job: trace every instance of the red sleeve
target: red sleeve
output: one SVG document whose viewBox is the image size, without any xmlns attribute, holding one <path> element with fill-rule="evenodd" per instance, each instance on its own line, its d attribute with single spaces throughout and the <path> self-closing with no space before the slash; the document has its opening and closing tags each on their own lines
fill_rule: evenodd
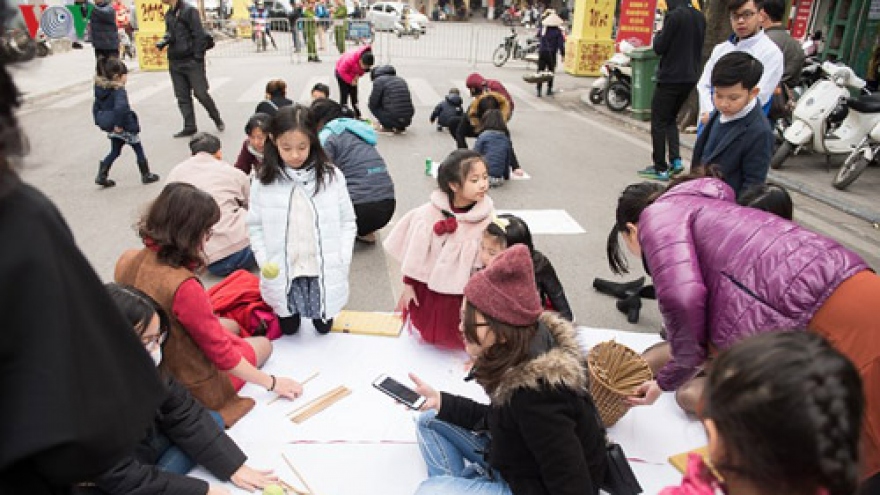
<svg viewBox="0 0 880 495">
<path fill-rule="evenodd" d="M 255 160 L 255 158 L 250 152 L 247 147 L 247 141 L 245 140 L 243 144 L 240 152 L 235 163 L 235 167 L 242 171 L 246 174 L 250 174 Z"/>
<path fill-rule="evenodd" d="M 214 312 L 209 299 L 201 284 L 195 278 L 185 281 L 178 289 L 174 298 L 172 310 L 175 316 L 207 357 L 222 371 L 227 371 L 237 366 L 243 357 L 233 340 L 241 338 L 232 334 L 222 326 Z"/>
</svg>

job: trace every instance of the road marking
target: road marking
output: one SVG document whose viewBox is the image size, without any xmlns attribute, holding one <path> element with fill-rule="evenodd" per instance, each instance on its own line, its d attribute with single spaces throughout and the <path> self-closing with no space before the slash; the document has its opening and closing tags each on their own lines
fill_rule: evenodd
<svg viewBox="0 0 880 495">
<path fill-rule="evenodd" d="M 521 102 L 535 110 L 545 112 L 552 111 L 556 111 L 557 107 L 538 100 L 534 93 L 530 93 L 520 87 L 513 84 L 510 84 L 505 87 L 514 99 L 515 104 L 519 104 Z"/>
<path fill-rule="evenodd" d="M 257 80 L 240 95 L 236 100 L 236 102 L 241 103 L 254 102 L 255 105 L 265 98 L 265 88 L 267 83 L 274 78 L 270 77 L 265 77 Z"/>
<path fill-rule="evenodd" d="M 161 81 L 129 93 L 129 104 L 133 106 L 138 103 L 147 99 L 160 91 L 170 88 L 173 85 L 169 77 Z"/>
<path fill-rule="evenodd" d="M 437 91 L 435 91 L 428 81 L 420 78 L 414 78 L 407 81 L 412 92 L 422 105 L 432 107 L 444 99 Z"/>
<path fill-rule="evenodd" d="M 496 213 L 503 214 L 512 214 L 522 219 L 528 225 L 530 232 L 534 235 L 561 235 L 584 234 L 586 232 L 568 212 L 564 210 L 553 209 L 535 210 L 502 210 L 498 209 Z"/>
</svg>

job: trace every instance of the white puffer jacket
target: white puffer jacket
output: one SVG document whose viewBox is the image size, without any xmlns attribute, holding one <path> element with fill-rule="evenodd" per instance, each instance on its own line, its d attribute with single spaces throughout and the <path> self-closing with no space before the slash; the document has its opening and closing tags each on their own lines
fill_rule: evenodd
<svg viewBox="0 0 880 495">
<path fill-rule="evenodd" d="M 348 278 L 356 230 L 356 219 L 343 174 L 333 166 L 333 172 L 318 194 L 314 195 L 316 182 L 314 169 L 291 171 L 292 178 L 283 177 L 270 185 L 265 185 L 255 180 L 252 185 L 247 223 L 252 247 L 257 263 L 262 267 L 268 262 L 275 263 L 281 271 L 275 279 L 268 279 L 261 275 L 261 293 L 263 298 L 280 317 L 290 316 L 287 297 L 291 279 L 292 269 L 287 254 L 287 245 L 296 233 L 290 231 L 289 224 L 291 201 L 296 187 L 303 188 L 312 206 L 316 222 L 315 231 L 318 247 L 322 304 L 322 313 L 325 319 L 337 316 L 347 302 L 349 292 Z"/>
</svg>

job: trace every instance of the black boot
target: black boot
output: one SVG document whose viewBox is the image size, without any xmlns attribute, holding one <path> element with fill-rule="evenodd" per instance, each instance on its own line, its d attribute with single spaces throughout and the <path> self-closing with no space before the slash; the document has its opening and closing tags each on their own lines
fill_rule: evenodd
<svg viewBox="0 0 880 495">
<path fill-rule="evenodd" d="M 641 277 L 633 281 L 624 283 L 617 283 L 607 280 L 599 278 L 595 278 L 593 282 L 593 287 L 598 291 L 604 294 L 613 296 L 619 299 L 624 299 L 628 297 L 633 293 L 639 291 L 644 285 L 645 281 L 645 277 Z"/>
<path fill-rule="evenodd" d="M 539 97 L 539 99 L 542 95 L 542 86 L 540 83 L 536 85 L 537 89 L 537 97 Z"/>
<path fill-rule="evenodd" d="M 547 96 L 552 96 L 553 94 L 553 84 L 552 80 L 548 82 L 548 84 L 547 93 L 546 91 Z"/>
<path fill-rule="evenodd" d="M 626 298 L 617 301 L 616 305 L 618 310 L 627 315 L 627 321 L 633 324 L 638 323 L 640 310 L 642 306 L 640 294 L 637 292 Z"/>
<path fill-rule="evenodd" d="M 301 321 L 301 316 L 297 314 L 286 317 L 280 317 L 279 321 L 281 328 L 282 333 L 285 335 L 292 335 L 298 332 L 300 327 Z"/>
<path fill-rule="evenodd" d="M 314 326 L 316 330 L 319 334 L 324 335 L 330 332 L 332 328 L 333 322 L 333 318 L 327 320 L 319 319 L 313 319 L 312 321 Z"/>
<path fill-rule="evenodd" d="M 95 183 L 102 186 L 106 188 L 112 187 L 116 185 L 114 181 L 108 178 L 109 171 L 112 164 L 105 165 L 103 161 L 99 161 L 99 170 L 95 180 Z"/>
<path fill-rule="evenodd" d="M 156 182 L 161 178 L 157 174 L 151 173 L 147 162 L 142 163 L 138 163 L 138 167 L 141 174 L 141 179 L 143 184 L 148 184 Z"/>
</svg>

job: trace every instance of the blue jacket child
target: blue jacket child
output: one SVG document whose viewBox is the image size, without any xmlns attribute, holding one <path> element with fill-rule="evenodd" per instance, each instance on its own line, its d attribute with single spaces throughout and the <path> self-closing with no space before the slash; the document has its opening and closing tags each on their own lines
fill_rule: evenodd
<svg viewBox="0 0 880 495">
<path fill-rule="evenodd" d="M 442 131 L 444 127 L 449 127 L 453 121 L 461 118 L 463 114 L 463 101 L 457 88 L 452 88 L 443 100 L 436 105 L 430 117 L 430 121 L 432 124 L 436 121 L 438 131 Z"/>
<path fill-rule="evenodd" d="M 108 133 L 111 144 L 111 150 L 104 159 L 99 162 L 99 171 L 94 183 L 106 188 L 115 186 L 115 181 L 108 178 L 110 168 L 119 156 L 124 145 L 128 144 L 135 152 L 142 183 L 147 184 L 159 181 L 159 176 L 150 172 L 147 160 L 139 137 L 140 127 L 137 116 L 130 106 L 125 88 L 127 80 L 127 66 L 118 58 L 108 58 L 102 62 L 102 74 L 95 79 L 94 93 L 95 97 L 92 110 L 94 122 L 102 130 Z"/>
</svg>

